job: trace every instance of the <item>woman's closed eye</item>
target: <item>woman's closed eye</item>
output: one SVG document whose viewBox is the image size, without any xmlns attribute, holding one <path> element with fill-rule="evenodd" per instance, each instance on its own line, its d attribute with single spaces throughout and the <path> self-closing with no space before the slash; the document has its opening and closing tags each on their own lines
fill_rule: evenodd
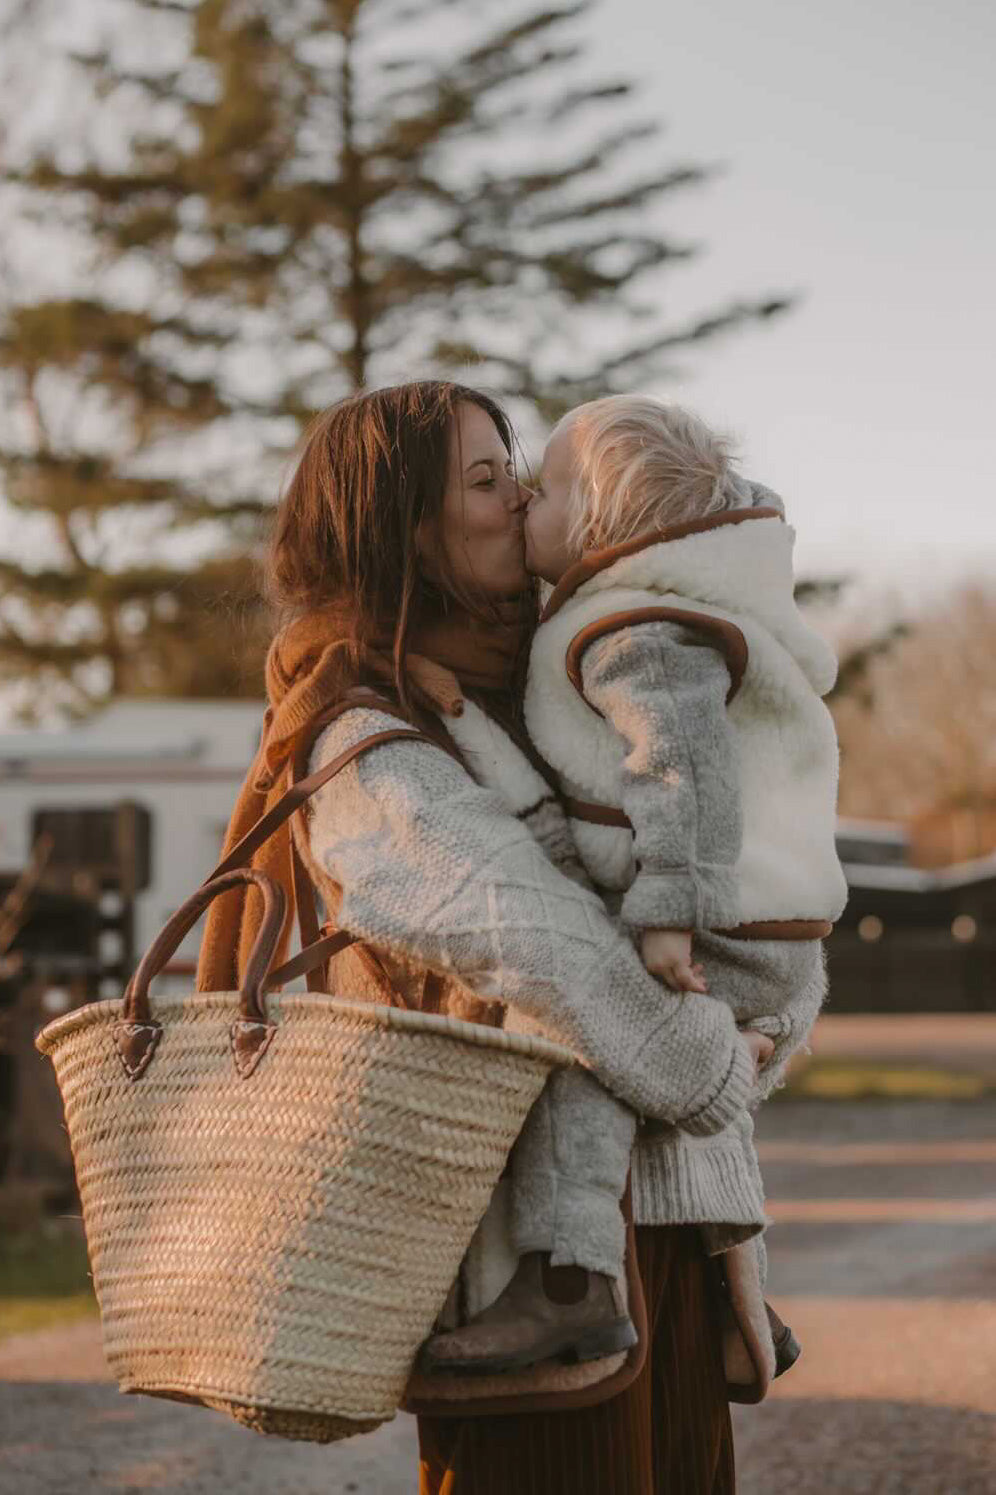
<svg viewBox="0 0 996 1495">
<path fill-rule="evenodd" d="M 473 487 L 487 490 L 495 488 L 497 481 L 493 466 L 489 463 L 486 467 L 482 464 L 479 474 L 472 483 Z M 505 476 L 512 478 L 515 474 L 514 466 L 510 460 L 504 466 Z"/>
</svg>

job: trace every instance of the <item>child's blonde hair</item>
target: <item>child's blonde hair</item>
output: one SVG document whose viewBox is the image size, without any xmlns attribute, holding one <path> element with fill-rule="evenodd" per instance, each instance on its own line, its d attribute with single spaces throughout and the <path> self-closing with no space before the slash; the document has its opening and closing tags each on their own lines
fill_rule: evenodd
<svg viewBox="0 0 996 1495">
<path fill-rule="evenodd" d="M 574 471 L 570 493 L 572 513 L 568 541 L 575 553 L 621 543 L 664 526 L 734 507 L 742 500 L 732 468 L 731 441 L 711 430 L 700 418 L 680 407 L 642 396 L 615 395 L 578 406 L 563 417 L 554 430 L 573 429 Z"/>
</svg>

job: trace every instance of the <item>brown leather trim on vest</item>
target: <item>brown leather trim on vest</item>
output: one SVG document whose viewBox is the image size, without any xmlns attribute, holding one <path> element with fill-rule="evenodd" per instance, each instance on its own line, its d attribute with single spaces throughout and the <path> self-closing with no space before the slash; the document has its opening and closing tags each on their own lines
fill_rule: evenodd
<svg viewBox="0 0 996 1495">
<path fill-rule="evenodd" d="M 831 934 L 834 926 L 831 921 L 816 919 L 773 920 L 750 921 L 728 928 L 712 928 L 710 932 L 730 938 L 748 940 L 823 940 Z M 561 801 L 567 817 L 589 823 L 634 831 L 632 823 L 623 811 L 613 807 L 564 796 Z"/>
<path fill-rule="evenodd" d="M 791 920 L 770 920 L 746 922 L 728 929 L 713 929 L 713 933 L 730 938 L 750 940 L 822 940 L 830 935 L 834 927 L 831 921 L 816 919 L 795 919 Z"/>
<path fill-rule="evenodd" d="M 573 1410 L 595 1405 L 625 1390 L 642 1371 L 648 1352 L 650 1333 L 644 1290 L 638 1264 L 632 1205 L 631 1183 L 629 1177 L 620 1205 L 626 1224 L 625 1268 L 628 1297 L 628 1311 L 637 1333 L 637 1341 L 618 1370 L 598 1381 L 572 1391 L 530 1392 L 511 1392 L 503 1396 L 452 1399 L 405 1395 L 400 1404 L 402 1410 L 422 1416 L 443 1417 L 464 1417 Z M 429 1377 L 413 1377 L 422 1388 L 428 1384 Z M 460 1377 L 464 1384 L 472 1383 L 472 1377 Z M 507 1378 L 514 1382 L 514 1372 Z"/>
<path fill-rule="evenodd" d="M 541 614 L 540 623 L 545 622 L 556 614 L 576 591 L 595 575 L 617 562 L 652 546 L 682 539 L 692 535 L 730 526 L 735 526 L 750 520 L 774 518 L 784 521 L 782 514 L 775 507 L 759 507 L 751 509 L 730 510 L 695 520 L 690 520 L 664 527 L 620 544 L 589 553 L 567 570 L 556 585 Z"/>
<path fill-rule="evenodd" d="M 565 814 L 570 818 L 588 823 L 625 829 L 632 832 L 633 826 L 629 818 L 621 809 L 593 802 L 584 801 L 570 796 L 562 796 L 561 801 Z"/>
<path fill-rule="evenodd" d="M 618 630 L 657 621 L 677 623 L 704 633 L 723 655 L 731 676 L 731 683 L 725 700 L 729 705 L 741 686 L 748 661 L 748 647 L 742 631 L 734 624 L 725 619 L 688 609 L 669 607 L 645 607 L 609 614 L 595 620 L 584 627 L 571 639 L 566 652 L 566 669 L 572 684 L 592 710 L 598 710 L 584 697 L 582 675 L 582 658 L 588 647 L 598 640 Z"/>
</svg>

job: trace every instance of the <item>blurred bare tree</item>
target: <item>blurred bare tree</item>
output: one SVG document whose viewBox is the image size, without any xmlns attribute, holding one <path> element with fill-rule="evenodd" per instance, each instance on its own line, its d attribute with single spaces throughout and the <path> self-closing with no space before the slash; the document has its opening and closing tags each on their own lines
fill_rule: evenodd
<svg viewBox="0 0 996 1495">
<path fill-rule="evenodd" d="M 632 83 L 588 75 L 579 30 L 594 2 L 512 8 L 500 0 L 102 0 L 103 25 L 72 53 L 66 94 L 85 81 L 85 104 L 31 136 L 9 114 L 0 190 L 7 274 L 0 314 L 0 461 L 7 504 L 39 536 L 45 564 L 0 558 L 0 685 L 21 680 L 20 715 L 30 721 L 42 705 L 82 714 L 112 694 L 257 695 L 267 626 L 255 595 L 253 561 L 287 454 L 312 412 L 357 388 L 417 374 L 462 374 L 552 417 L 579 400 L 661 378 L 677 350 L 785 309 L 784 295 L 735 303 L 675 327 L 662 314 L 660 273 L 698 252 L 652 226 L 658 204 L 712 176 L 710 167 L 659 163 L 660 120 L 635 114 Z M 38 31 L 45 6 L 16 7 L 8 16 L 9 57 Z"/>
<path fill-rule="evenodd" d="M 894 818 L 913 822 L 920 862 L 937 864 L 996 849 L 996 592 L 982 585 L 969 585 L 907 627 L 903 635 L 867 661 L 858 687 L 838 694 L 833 706 L 842 752 L 840 809 L 846 815 Z"/>
</svg>

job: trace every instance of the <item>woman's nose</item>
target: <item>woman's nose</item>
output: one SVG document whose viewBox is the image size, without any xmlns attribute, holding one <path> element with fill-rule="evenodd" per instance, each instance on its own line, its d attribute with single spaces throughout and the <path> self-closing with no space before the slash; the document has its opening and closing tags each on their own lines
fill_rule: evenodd
<svg viewBox="0 0 996 1495">
<path fill-rule="evenodd" d="M 532 495 L 531 489 L 516 478 L 510 485 L 507 500 L 507 506 L 511 514 L 521 513 L 527 507 Z"/>
</svg>

